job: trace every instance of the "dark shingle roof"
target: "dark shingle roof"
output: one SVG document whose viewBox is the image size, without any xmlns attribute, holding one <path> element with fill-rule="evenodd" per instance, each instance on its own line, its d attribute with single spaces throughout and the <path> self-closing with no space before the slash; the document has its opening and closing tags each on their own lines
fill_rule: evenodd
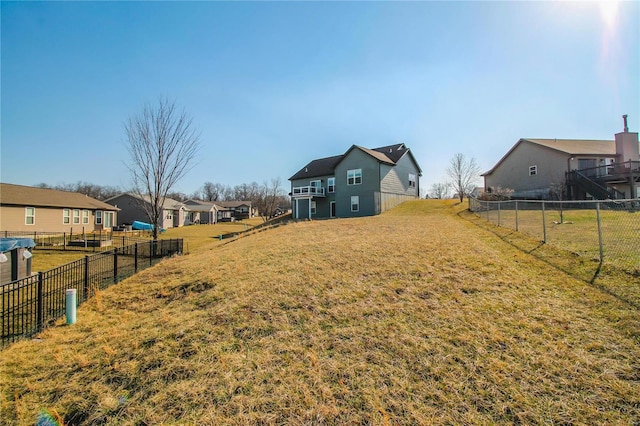
<svg viewBox="0 0 640 426">
<path fill-rule="evenodd" d="M 5 205 L 30 206 L 70 208 L 78 208 L 96 210 L 118 211 L 119 209 L 111 205 L 80 193 L 63 191 L 45 188 L 38 188 L 26 186 L 4 183 L 0 183 L 0 204 Z"/>
<path fill-rule="evenodd" d="M 340 155 L 314 160 L 312 161 L 291 177 L 288 180 L 294 180 L 320 176 L 333 175 L 335 167 L 342 159 L 344 155 Z"/>
<path fill-rule="evenodd" d="M 378 148 L 374 148 L 373 150 L 385 154 L 393 163 L 397 163 L 400 159 L 408 150 L 403 143 L 398 143 L 400 144 L 396 144 Z"/>
</svg>

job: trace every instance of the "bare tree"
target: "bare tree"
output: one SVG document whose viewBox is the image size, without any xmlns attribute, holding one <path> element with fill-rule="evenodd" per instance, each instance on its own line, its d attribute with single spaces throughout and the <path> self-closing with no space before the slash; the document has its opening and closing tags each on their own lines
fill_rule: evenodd
<svg viewBox="0 0 640 426">
<path fill-rule="evenodd" d="M 432 198 L 441 199 L 448 198 L 450 193 L 451 185 L 448 181 L 443 183 L 434 183 L 431 187 L 430 195 Z"/>
<path fill-rule="evenodd" d="M 478 175 L 479 177 L 480 170 L 474 158 L 467 159 L 462 153 L 457 153 L 451 160 L 446 172 L 451 179 L 451 184 L 461 203 L 465 197 L 473 191 Z"/>
<path fill-rule="evenodd" d="M 226 189 L 223 185 L 219 183 L 205 182 L 201 190 L 201 196 L 204 201 L 210 201 L 208 202 L 217 201 L 223 201 L 224 194 Z"/>
<path fill-rule="evenodd" d="M 262 186 L 259 189 L 259 194 L 254 198 L 253 205 L 257 207 L 259 213 L 263 220 L 266 221 L 275 215 L 276 211 L 283 199 L 285 192 L 281 187 L 281 179 L 279 178 L 272 178 L 270 182 L 264 182 Z"/>
<path fill-rule="evenodd" d="M 132 176 L 133 190 L 136 194 L 146 201 L 143 205 L 153 227 L 153 239 L 157 239 L 160 230 L 163 207 L 167 195 L 175 184 L 191 169 L 198 150 L 200 133 L 194 128 L 191 118 L 184 111 L 178 111 L 174 102 L 161 97 L 155 106 L 147 104 L 141 113 L 130 117 L 124 126 L 127 139 L 130 162 L 128 166 Z"/>
</svg>

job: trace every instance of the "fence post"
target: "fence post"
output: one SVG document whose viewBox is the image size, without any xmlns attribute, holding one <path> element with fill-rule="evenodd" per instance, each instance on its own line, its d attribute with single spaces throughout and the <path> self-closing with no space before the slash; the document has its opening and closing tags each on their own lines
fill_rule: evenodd
<svg viewBox="0 0 640 426">
<path fill-rule="evenodd" d="M 500 217 L 501 209 L 501 203 L 503 202 L 498 202 L 498 212 L 497 225 L 500 226 L 500 221 L 501 215 Z"/>
<path fill-rule="evenodd" d="M 114 284 L 118 282 L 117 276 L 118 262 L 118 258 L 117 253 L 118 249 L 116 248 L 114 249 L 113 258 L 113 280 Z"/>
<path fill-rule="evenodd" d="M 38 332 L 42 330 L 43 326 L 44 307 L 43 298 L 43 272 L 38 272 L 37 300 L 37 318 L 36 316 L 37 330 Z"/>
<path fill-rule="evenodd" d="M 66 250 L 66 232 L 67 231 L 63 232 L 63 250 Z"/>
<path fill-rule="evenodd" d="M 86 255 L 84 261 L 84 286 L 83 290 L 84 294 L 83 297 L 83 301 L 86 301 L 89 297 L 89 257 L 90 256 Z"/>
<path fill-rule="evenodd" d="M 600 206 L 600 202 L 596 203 L 597 219 L 598 236 L 599 240 L 599 255 L 600 263 L 602 263 L 604 259 L 603 246 L 602 230 L 601 221 Z"/>
<path fill-rule="evenodd" d="M 138 245 L 137 241 L 134 245 L 134 272 L 137 273 L 138 269 Z"/>
<path fill-rule="evenodd" d="M 149 263 L 150 267 L 152 265 L 153 253 L 153 244 L 154 240 L 152 238 L 149 243 L 150 247 L 149 248 Z"/>
<path fill-rule="evenodd" d="M 546 243 L 547 243 L 547 237 L 546 220 L 545 207 L 545 203 L 546 202 L 542 201 L 542 213 L 543 233 L 543 242 Z"/>
<path fill-rule="evenodd" d="M 515 230 L 518 231 L 519 231 L 519 227 L 518 208 L 518 202 L 516 199 L 515 204 Z"/>
</svg>

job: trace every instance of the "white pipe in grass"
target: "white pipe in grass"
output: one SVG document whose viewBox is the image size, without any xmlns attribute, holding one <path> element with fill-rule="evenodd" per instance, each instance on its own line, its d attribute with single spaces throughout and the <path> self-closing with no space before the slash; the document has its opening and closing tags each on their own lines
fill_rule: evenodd
<svg viewBox="0 0 640 426">
<path fill-rule="evenodd" d="M 77 297 L 77 293 L 76 289 L 66 289 L 66 324 L 76 324 L 76 315 Z"/>
</svg>

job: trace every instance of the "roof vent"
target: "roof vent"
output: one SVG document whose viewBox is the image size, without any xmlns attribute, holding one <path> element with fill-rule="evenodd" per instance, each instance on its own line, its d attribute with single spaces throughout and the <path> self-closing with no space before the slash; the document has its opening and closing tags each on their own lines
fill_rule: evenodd
<svg viewBox="0 0 640 426">
<path fill-rule="evenodd" d="M 622 116 L 624 124 L 624 132 L 628 132 L 629 131 L 628 126 L 627 119 L 628 115 L 626 114 Z"/>
<path fill-rule="evenodd" d="M 308 168 L 305 167 L 305 172 L 308 172 Z"/>
</svg>

